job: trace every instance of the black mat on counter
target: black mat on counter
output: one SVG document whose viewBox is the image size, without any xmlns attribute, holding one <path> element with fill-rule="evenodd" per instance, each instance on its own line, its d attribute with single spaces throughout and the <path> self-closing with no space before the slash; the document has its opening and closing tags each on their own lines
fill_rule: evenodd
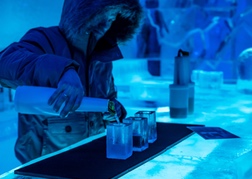
<svg viewBox="0 0 252 179">
<path fill-rule="evenodd" d="M 154 143 L 149 145 L 149 148 L 141 152 L 133 152 L 132 156 L 125 160 L 107 159 L 106 156 L 106 136 L 103 137 L 86 144 L 49 158 L 43 160 L 25 167 L 15 170 L 15 174 L 25 175 L 38 177 L 51 178 L 51 179 L 56 178 L 72 178 L 76 179 L 87 178 L 99 179 L 116 178 L 130 171 L 146 162 L 160 154 L 178 143 L 184 139 L 188 137 L 194 132 L 187 128 L 187 126 L 196 126 L 194 125 L 185 124 L 163 123 L 157 123 L 158 139 Z"/>
</svg>

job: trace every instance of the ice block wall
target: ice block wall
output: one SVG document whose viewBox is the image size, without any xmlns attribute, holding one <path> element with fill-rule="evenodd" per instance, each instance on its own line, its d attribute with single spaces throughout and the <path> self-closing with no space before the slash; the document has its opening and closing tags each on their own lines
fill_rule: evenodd
<svg viewBox="0 0 252 179">
<path fill-rule="evenodd" d="M 59 21 L 61 10 L 63 4 L 63 0 L 52 1 L 48 0 L 35 0 L 37 1 L 29 0 L 0 0 L 0 18 L 1 22 L 0 35 L 0 51 L 8 45 L 14 41 L 18 41 L 24 34 L 28 30 L 35 27 L 40 26 L 48 26 L 57 25 Z"/>
<path fill-rule="evenodd" d="M 158 8 L 164 18 L 164 22 L 168 28 L 168 32 L 164 31 L 163 37 L 159 39 L 161 46 L 160 58 L 161 64 L 160 66 L 161 76 L 171 76 L 172 72 L 173 59 L 178 49 L 182 48 L 187 51 L 190 51 L 193 58 L 192 60 L 196 68 L 206 70 L 219 70 L 224 71 L 224 79 L 236 79 L 236 62 L 240 53 L 251 46 L 252 33 L 251 32 L 252 24 L 250 20 L 252 16 L 252 8 L 251 10 L 252 1 L 248 0 L 224 0 L 220 1 L 200 0 L 177 0 L 173 1 L 157 0 L 139 0 L 145 6 L 146 1 L 159 1 Z M 0 17 L 1 21 L 0 36 L 0 50 L 4 48 L 9 44 L 20 39 L 25 32 L 31 28 L 39 26 L 48 26 L 57 25 L 60 17 L 63 0 L 52 1 L 36 0 L 38 1 L 26 0 L 19 1 L 11 0 L 0 0 Z M 137 34 L 132 40 L 125 45 L 120 45 L 125 58 L 136 58 L 138 52 Z M 154 24 L 159 24 L 162 22 L 154 22 Z"/>
<path fill-rule="evenodd" d="M 179 0 L 171 1 L 159 0 L 159 5 L 158 10 L 162 13 L 165 23 L 168 28 L 168 32 L 162 31 L 158 32 L 159 36 L 157 36 L 158 40 L 161 45 L 161 53 L 153 57 L 161 61 L 160 69 L 161 71 L 161 76 L 167 77 L 171 77 L 172 71 L 173 60 L 179 47 L 190 52 L 192 63 L 194 64 L 194 68 L 209 71 L 223 71 L 225 82 L 235 82 L 237 75 L 237 63 L 239 55 L 246 49 L 251 48 L 252 44 L 252 24 L 250 19 L 252 18 L 252 1 L 248 0 L 223 0 L 219 1 L 201 0 Z M 142 50 L 141 47 L 136 45 L 138 40 L 137 36 L 128 46 L 121 48 L 127 52 L 132 46 L 137 47 L 130 53 L 126 53 L 126 58 L 133 58 L 137 56 L 138 51 Z M 151 39 L 154 32 L 148 34 L 146 29 L 145 33 L 146 37 Z M 158 27 L 157 30 L 159 30 L 161 22 L 154 22 L 154 26 Z M 144 5 L 146 1 L 158 1 L 156 0 L 141 0 L 141 3 Z M 153 38 L 151 42 L 145 42 L 144 44 L 148 43 L 155 44 Z M 154 56 L 147 56 L 146 61 Z M 151 20 L 155 21 L 154 15 Z M 150 11 L 150 8 L 145 8 Z"/>
</svg>

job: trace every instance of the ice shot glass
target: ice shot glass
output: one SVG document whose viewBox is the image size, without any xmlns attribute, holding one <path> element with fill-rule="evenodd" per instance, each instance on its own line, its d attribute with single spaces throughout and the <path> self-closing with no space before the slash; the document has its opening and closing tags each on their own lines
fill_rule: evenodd
<svg viewBox="0 0 252 179">
<path fill-rule="evenodd" d="M 132 124 L 130 123 L 125 124 L 123 123 L 111 123 L 107 125 L 106 147 L 106 154 L 107 158 L 114 159 L 120 159 L 124 160 L 128 158 L 132 155 L 133 151 L 133 147 L 132 142 L 133 144 L 132 131 Z"/>
<path fill-rule="evenodd" d="M 133 140 L 133 151 L 141 152 L 142 151 L 148 148 L 148 127 L 147 118 L 145 117 L 132 117 L 132 122 Z"/>
<path fill-rule="evenodd" d="M 157 134 L 156 119 L 156 115 L 155 111 L 139 111 L 135 113 L 135 116 L 138 117 L 145 117 L 147 118 L 148 128 L 148 142 L 151 143 L 155 142 L 157 138 Z"/>
</svg>

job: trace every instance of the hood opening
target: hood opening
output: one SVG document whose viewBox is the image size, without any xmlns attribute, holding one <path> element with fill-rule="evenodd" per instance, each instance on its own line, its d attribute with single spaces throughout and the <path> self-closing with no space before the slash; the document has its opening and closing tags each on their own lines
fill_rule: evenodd
<svg viewBox="0 0 252 179">
<path fill-rule="evenodd" d="M 63 8 L 60 22 L 59 27 L 66 36 L 68 40 L 78 37 L 83 31 L 85 29 L 91 25 L 93 20 L 97 20 L 102 17 L 103 17 L 107 10 L 112 8 L 119 9 L 120 12 L 105 35 L 107 38 L 111 38 L 117 42 L 125 42 L 129 40 L 133 37 L 141 23 L 143 15 L 143 10 L 138 0 L 77 0 L 65 0 Z"/>
</svg>

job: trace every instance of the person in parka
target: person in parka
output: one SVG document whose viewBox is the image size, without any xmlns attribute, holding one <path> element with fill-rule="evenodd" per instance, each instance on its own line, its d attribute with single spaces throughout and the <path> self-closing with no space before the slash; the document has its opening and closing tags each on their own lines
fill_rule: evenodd
<svg viewBox="0 0 252 179">
<path fill-rule="evenodd" d="M 126 111 L 122 104 L 116 100 L 117 94 L 115 89 L 112 71 L 112 61 L 119 60 L 123 57 L 118 46 L 119 43 L 125 42 L 132 38 L 140 24 L 142 17 L 142 7 L 137 0 L 65 0 L 59 25 L 45 28 L 41 27 L 31 29 L 23 36 L 19 42 L 15 42 L 0 52 L 0 85 L 14 89 L 21 85 L 52 87 L 57 89 L 47 102 L 55 111 L 59 111 L 61 105 L 65 102 L 65 106 L 61 112 L 59 117 L 53 116 L 18 114 L 18 137 L 15 147 L 15 153 L 20 162 L 24 163 L 41 156 L 58 150 L 68 146 L 90 136 L 104 132 L 107 120 L 115 120 L 111 116 L 96 112 L 74 112 L 80 105 L 81 100 L 83 96 L 110 99 L 115 103 L 116 108 L 116 112 L 120 120 L 126 117 Z"/>
</svg>

